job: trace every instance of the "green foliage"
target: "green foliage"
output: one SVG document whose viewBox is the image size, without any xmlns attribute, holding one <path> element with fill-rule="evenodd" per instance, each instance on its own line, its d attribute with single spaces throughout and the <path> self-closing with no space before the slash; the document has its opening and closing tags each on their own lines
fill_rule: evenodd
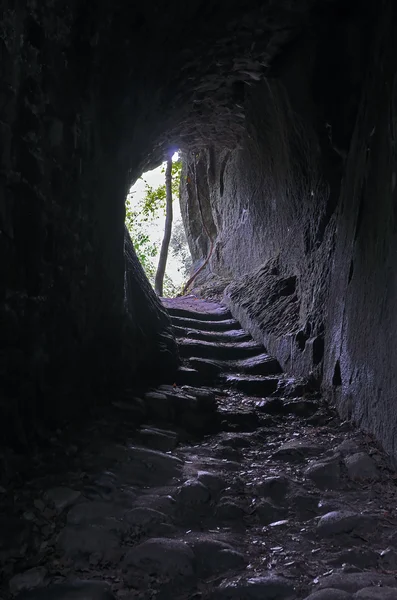
<svg viewBox="0 0 397 600">
<path fill-rule="evenodd" d="M 154 188 L 148 184 L 144 179 L 145 183 L 145 197 L 142 203 L 141 212 L 142 218 L 146 219 L 153 218 L 159 209 L 165 212 L 166 198 L 166 183 L 162 184 L 156 188 Z M 172 190 L 173 200 L 179 197 L 180 180 L 182 165 L 181 159 L 172 163 Z M 165 174 L 165 166 L 163 166 L 160 173 Z"/>
<path fill-rule="evenodd" d="M 174 225 L 171 239 L 170 244 L 171 250 L 173 255 L 181 261 L 182 265 L 180 270 L 184 278 L 188 279 L 192 265 L 192 260 L 183 223 L 182 221 L 177 221 Z"/>
<path fill-rule="evenodd" d="M 161 213 L 165 214 L 166 194 L 166 188 L 165 183 L 155 188 L 151 186 L 142 178 L 145 183 L 145 194 L 143 199 L 133 207 L 131 203 L 131 196 L 126 199 L 126 217 L 125 221 L 133 242 L 136 253 L 141 263 L 152 286 L 154 286 L 154 279 L 156 271 L 156 258 L 159 252 L 160 246 L 152 241 L 149 234 L 151 225 L 160 217 Z M 172 188 L 173 200 L 179 199 L 179 190 L 182 165 L 181 160 L 172 162 Z M 179 289 L 175 286 L 170 277 L 166 274 L 164 280 L 164 296 L 174 296 L 178 293 Z M 165 175 L 165 163 L 162 168 L 161 172 Z"/>
<path fill-rule="evenodd" d="M 126 201 L 126 216 L 125 221 L 133 242 L 136 253 L 149 279 L 154 281 L 155 267 L 153 260 L 156 256 L 158 252 L 157 245 L 151 241 L 148 232 L 147 224 L 149 220 L 148 218 L 143 218 L 140 209 L 133 209 L 129 200 Z"/>
</svg>

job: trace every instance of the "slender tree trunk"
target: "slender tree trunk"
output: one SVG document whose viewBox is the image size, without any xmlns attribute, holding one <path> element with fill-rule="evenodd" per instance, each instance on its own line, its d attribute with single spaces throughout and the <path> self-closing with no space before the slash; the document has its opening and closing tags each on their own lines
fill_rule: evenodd
<svg viewBox="0 0 397 600">
<path fill-rule="evenodd" d="M 167 261 L 172 228 L 173 215 L 172 196 L 172 159 L 171 156 L 168 160 L 165 174 L 166 192 L 166 217 L 165 222 L 164 235 L 160 252 L 159 260 L 155 278 L 155 291 L 159 296 L 163 296 L 163 284 Z"/>
</svg>

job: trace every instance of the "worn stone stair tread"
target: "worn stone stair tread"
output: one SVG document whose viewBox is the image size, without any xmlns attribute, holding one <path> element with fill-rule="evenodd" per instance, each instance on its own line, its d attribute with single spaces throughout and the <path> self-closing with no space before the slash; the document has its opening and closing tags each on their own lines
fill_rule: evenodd
<svg viewBox="0 0 397 600">
<path fill-rule="evenodd" d="M 173 394 L 177 395 L 181 393 L 181 392 L 190 395 L 196 390 L 200 393 L 208 394 L 209 393 L 213 394 L 228 395 L 219 387 L 209 386 L 203 385 L 201 382 L 200 385 L 196 386 L 192 384 L 184 384 L 180 386 L 173 386 L 168 384 L 160 385 L 155 390 L 167 394 Z"/>
<path fill-rule="evenodd" d="M 225 332 L 204 331 L 197 329 L 174 326 L 173 330 L 176 337 L 218 342 L 235 342 L 248 341 L 253 338 L 243 329 L 232 329 Z"/>
<path fill-rule="evenodd" d="M 206 331 L 226 331 L 234 329 L 239 329 L 240 325 L 237 320 L 231 318 L 223 320 L 215 321 L 196 320 L 196 319 L 177 317 L 171 317 L 171 321 L 172 325 L 185 328 Z"/>
<path fill-rule="evenodd" d="M 234 359 L 247 358 L 263 351 L 263 347 L 258 345 L 256 342 L 243 342 L 234 344 L 218 343 L 194 340 L 183 338 L 178 338 L 178 347 L 180 355 L 184 358 L 188 358 L 193 356 L 198 357 L 221 359 L 223 358 Z"/>
<path fill-rule="evenodd" d="M 282 373 L 281 367 L 276 359 L 266 353 L 263 353 L 256 356 L 236 361 L 230 363 L 231 367 L 237 372 L 241 371 L 243 373 L 255 375 L 272 375 Z"/>
<path fill-rule="evenodd" d="M 192 356 L 187 360 L 187 364 L 192 368 L 196 369 L 200 374 L 202 379 L 202 383 L 212 382 L 216 382 L 221 374 L 225 371 L 228 363 L 224 361 L 219 360 Z"/>
<path fill-rule="evenodd" d="M 196 369 L 184 366 L 180 366 L 177 370 L 174 377 L 175 384 L 180 385 L 178 386 L 185 385 L 199 385 L 202 379 L 201 375 Z"/>
<path fill-rule="evenodd" d="M 167 386 L 161 386 L 158 389 L 160 393 L 170 400 L 174 402 L 176 407 L 182 408 L 184 405 L 189 406 L 189 402 L 193 407 L 196 401 L 207 407 L 216 409 L 215 399 L 215 395 L 214 391 L 203 386 L 183 385 L 185 386 L 173 388 L 171 385 L 167 390 Z"/>
<path fill-rule="evenodd" d="M 228 372 L 238 374 L 262 375 L 266 376 L 271 375 L 281 374 L 282 370 L 277 360 L 266 353 L 244 359 L 234 360 L 211 359 L 203 357 L 191 357 L 188 361 L 189 366 L 198 370 L 204 377 L 215 378 L 219 377 L 222 373 Z"/>
<path fill-rule="evenodd" d="M 218 310 L 205 312 L 196 311 L 175 307 L 167 307 L 167 310 L 171 317 L 179 317 L 202 321 L 220 321 L 233 318 L 231 312 L 227 309 L 222 308 Z"/>
<path fill-rule="evenodd" d="M 235 389 L 253 396 L 266 397 L 272 394 L 278 389 L 279 379 L 276 377 L 257 375 L 224 374 L 223 376 L 225 383 L 231 386 Z"/>
<path fill-rule="evenodd" d="M 240 411 L 227 409 L 225 410 L 220 410 L 219 413 L 220 423 L 223 431 L 244 432 L 251 432 L 256 430 L 260 424 L 260 417 L 256 411 L 250 410 Z"/>
</svg>

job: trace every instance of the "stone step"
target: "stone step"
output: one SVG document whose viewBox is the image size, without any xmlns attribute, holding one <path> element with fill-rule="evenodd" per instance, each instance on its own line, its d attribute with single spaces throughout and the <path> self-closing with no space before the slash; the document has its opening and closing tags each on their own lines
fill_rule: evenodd
<svg viewBox="0 0 397 600">
<path fill-rule="evenodd" d="M 223 431 L 237 431 L 241 432 L 248 431 L 248 432 L 255 431 L 259 427 L 261 422 L 258 414 L 254 411 L 243 411 L 223 410 L 219 412 L 220 425 Z"/>
<path fill-rule="evenodd" d="M 194 311 L 176 307 L 168 307 L 167 310 L 170 316 L 173 317 L 187 318 L 189 319 L 203 321 L 220 321 L 233 318 L 231 312 L 227 309 L 221 309 L 212 311 L 204 312 Z"/>
<path fill-rule="evenodd" d="M 178 338 L 178 348 L 180 356 L 184 358 L 199 357 L 203 358 L 216 359 L 236 360 L 255 356 L 261 352 L 264 348 L 253 342 L 243 342 L 236 344 L 217 343 L 201 341 L 196 341 L 185 338 Z"/>
<path fill-rule="evenodd" d="M 240 324 L 236 320 L 232 318 L 218 321 L 198 320 L 195 319 L 178 317 L 174 316 L 175 317 L 171 317 L 171 322 L 174 327 L 179 327 L 204 331 L 210 331 L 214 332 L 227 331 L 231 330 L 240 329 Z"/>
<path fill-rule="evenodd" d="M 188 386 L 176 387 L 169 385 L 163 385 L 144 394 L 144 400 L 149 419 L 155 422 L 175 424 L 189 432 L 202 433 L 209 433 L 216 427 L 218 422 L 217 405 L 214 391 L 200 387 Z"/>
<path fill-rule="evenodd" d="M 250 396 L 254 396 L 264 398 L 269 396 L 277 390 L 279 382 L 279 378 L 275 377 L 258 375 L 248 375 L 226 374 L 223 377 L 226 384 L 229 385 L 235 389 Z"/>
<path fill-rule="evenodd" d="M 213 360 L 205 358 L 195 357 L 189 358 L 188 363 L 190 367 L 196 369 L 206 380 L 213 380 L 223 373 L 231 372 L 235 374 L 270 375 L 281 374 L 282 370 L 277 360 L 265 353 L 241 360 Z"/>
<path fill-rule="evenodd" d="M 186 404 L 194 398 L 194 405 L 197 405 L 197 408 L 205 412 L 212 411 L 216 411 L 215 392 L 211 389 L 201 386 L 185 385 L 181 387 L 176 387 L 169 385 L 160 385 L 155 391 L 166 396 L 166 397 L 174 402 L 174 406 L 179 410 Z"/>
<path fill-rule="evenodd" d="M 252 339 L 251 336 L 242 329 L 232 329 L 225 332 L 205 331 L 176 326 L 174 326 L 173 329 L 174 333 L 177 337 L 188 338 L 206 341 L 221 342 L 237 342 L 248 341 Z"/>
<path fill-rule="evenodd" d="M 229 363 L 232 370 L 236 373 L 240 373 L 254 375 L 261 375 L 265 376 L 279 374 L 283 372 L 277 360 L 266 353 L 264 353 L 245 359 Z"/>
<path fill-rule="evenodd" d="M 204 384 L 208 382 L 212 382 L 216 381 L 223 372 L 227 370 L 224 365 L 228 364 L 224 361 L 217 361 L 204 358 L 197 357 L 193 357 L 188 359 L 188 365 L 195 370 L 200 373 L 201 379 Z"/>
<path fill-rule="evenodd" d="M 202 381 L 202 377 L 198 370 L 186 366 L 182 366 L 177 369 L 174 378 L 175 382 L 178 386 L 187 385 L 200 385 Z"/>
</svg>

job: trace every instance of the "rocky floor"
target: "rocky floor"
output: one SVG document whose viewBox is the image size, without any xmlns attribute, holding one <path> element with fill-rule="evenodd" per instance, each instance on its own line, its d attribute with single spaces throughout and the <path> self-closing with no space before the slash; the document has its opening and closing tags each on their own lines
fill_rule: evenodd
<svg viewBox="0 0 397 600">
<path fill-rule="evenodd" d="M 123 398 L 115 398 L 110 408 L 99 409 L 89 426 L 56 432 L 47 450 L 32 457 L 31 476 L 0 487 L 0 598 L 108 600 L 121 599 L 283 600 L 292 599 L 328 600 L 369 599 L 397 600 L 397 560 L 396 475 L 372 439 L 353 430 L 322 403 L 321 396 L 304 382 L 287 378 L 274 360 L 244 332 L 224 307 L 190 297 L 165 302 L 170 311 L 184 362 L 173 385 L 160 386 L 139 398 L 127 393 Z"/>
</svg>

